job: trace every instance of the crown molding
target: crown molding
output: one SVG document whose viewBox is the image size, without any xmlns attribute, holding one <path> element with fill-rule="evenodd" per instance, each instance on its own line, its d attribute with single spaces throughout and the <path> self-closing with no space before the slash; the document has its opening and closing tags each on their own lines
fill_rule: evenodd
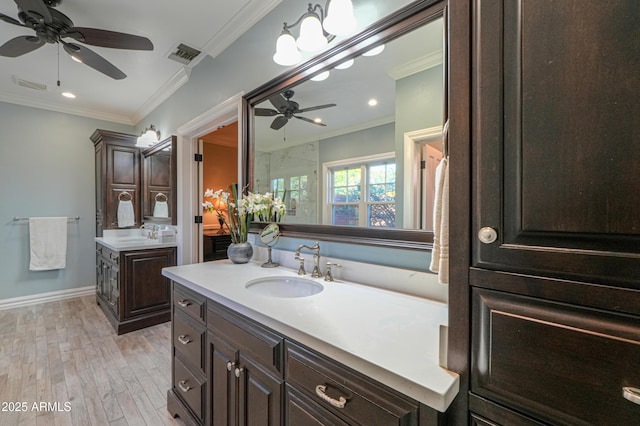
<svg viewBox="0 0 640 426">
<path fill-rule="evenodd" d="M 442 64 L 443 62 L 443 50 L 438 50 L 431 53 L 393 68 L 387 71 L 386 74 L 396 81 L 409 76 Z"/>
<path fill-rule="evenodd" d="M 85 107 L 73 107 L 61 105 L 51 102 L 36 100 L 21 96 L 4 94 L 0 94 L 0 101 L 13 104 L 63 113 L 106 121 L 129 125 L 134 125 L 130 117 L 118 114 L 111 114 L 95 110 L 89 109 Z"/>
<path fill-rule="evenodd" d="M 166 100 L 181 87 L 189 81 L 190 69 L 183 67 L 178 71 L 150 97 L 145 101 L 142 105 L 133 115 L 133 124 L 136 125 L 156 108 Z"/>
</svg>

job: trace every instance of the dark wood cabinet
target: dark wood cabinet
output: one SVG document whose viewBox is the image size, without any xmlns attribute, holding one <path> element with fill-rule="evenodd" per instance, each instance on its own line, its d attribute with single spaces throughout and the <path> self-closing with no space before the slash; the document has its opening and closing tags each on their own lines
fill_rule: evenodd
<svg viewBox="0 0 640 426">
<path fill-rule="evenodd" d="M 101 237 L 104 229 L 118 229 L 122 228 L 118 223 L 118 206 L 120 201 L 131 201 L 134 209 L 134 225 L 124 228 L 138 227 L 142 225 L 141 202 L 141 181 L 140 150 L 135 145 L 137 137 L 131 135 L 98 129 L 91 136 L 95 149 L 95 175 L 96 197 L 96 236 Z"/>
<path fill-rule="evenodd" d="M 96 251 L 97 278 L 96 298 L 118 335 L 170 320 L 170 306 L 171 298 L 170 281 L 161 274 L 162 268 L 176 265 L 176 251 L 175 247 L 142 250 L 124 251 L 119 252 L 111 250 L 101 244 L 97 244 Z"/>
<path fill-rule="evenodd" d="M 227 249 L 231 243 L 231 235 L 227 233 L 220 234 L 215 231 L 203 231 L 203 261 L 209 261 L 218 260 L 227 258 Z"/>
<path fill-rule="evenodd" d="M 186 424 L 224 426 L 235 425 L 295 425 L 372 425 L 432 426 L 444 424 L 445 416 L 335 361 L 297 343 L 241 315 L 174 282 L 173 287 L 173 373 L 174 380 L 172 389 L 168 393 L 167 409 L 174 417 L 179 416 Z M 201 353 L 199 343 L 204 329 L 206 324 L 206 354 Z"/>
<path fill-rule="evenodd" d="M 634 424 L 640 422 L 640 406 L 623 397 L 623 387 L 639 387 L 640 334 L 640 176 L 636 167 L 640 160 L 640 105 L 637 101 L 640 85 L 637 75 L 640 45 L 636 42 L 640 20 L 636 2 L 628 0 L 601 1 L 505 0 L 475 2 L 471 12 L 471 105 L 472 211 L 470 241 L 471 357 L 469 406 L 472 424 L 506 424 L 603 425 Z"/>
</svg>

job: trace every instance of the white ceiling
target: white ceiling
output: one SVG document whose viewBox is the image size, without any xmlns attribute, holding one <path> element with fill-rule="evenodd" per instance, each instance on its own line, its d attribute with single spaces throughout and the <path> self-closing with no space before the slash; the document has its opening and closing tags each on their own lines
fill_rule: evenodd
<svg viewBox="0 0 640 426">
<path fill-rule="evenodd" d="M 96 28 L 145 36 L 154 43 L 154 51 L 136 51 L 87 46 L 122 70 L 128 76 L 122 80 L 114 80 L 87 66 L 73 61 L 60 46 L 59 63 L 59 79 L 62 85 L 57 88 L 58 72 L 58 44 L 47 44 L 34 51 L 17 58 L 0 57 L 0 101 L 42 108 L 127 124 L 135 125 L 178 88 L 187 81 L 190 69 L 207 54 L 215 57 L 277 5 L 282 0 L 190 0 L 186 1 L 128 0 L 64 0 L 56 9 L 69 17 L 75 26 Z M 204 52 L 187 67 L 166 57 L 180 42 Z M 0 45 L 8 40 L 21 35 L 34 35 L 33 31 L 0 21 Z M 13 0 L 0 0 L 0 13 L 17 19 L 18 8 Z M 46 85 L 46 92 L 18 86 L 16 78 Z M 63 91 L 71 91 L 77 95 L 77 99 L 71 100 L 59 95 Z"/>
</svg>

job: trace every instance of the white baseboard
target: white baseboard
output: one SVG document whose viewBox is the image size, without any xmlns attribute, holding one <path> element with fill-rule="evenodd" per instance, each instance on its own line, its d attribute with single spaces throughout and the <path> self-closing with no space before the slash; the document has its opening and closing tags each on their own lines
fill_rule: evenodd
<svg viewBox="0 0 640 426">
<path fill-rule="evenodd" d="M 1 300 L 0 301 L 0 310 L 4 310 L 37 304 L 61 300 L 74 298 L 88 295 L 95 294 L 95 286 L 84 287 L 37 294 Z"/>
</svg>

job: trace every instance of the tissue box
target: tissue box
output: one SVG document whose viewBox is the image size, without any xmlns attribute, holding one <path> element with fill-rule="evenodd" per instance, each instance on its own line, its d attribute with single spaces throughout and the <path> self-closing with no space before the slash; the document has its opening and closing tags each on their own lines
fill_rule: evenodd
<svg viewBox="0 0 640 426">
<path fill-rule="evenodd" d="M 175 230 L 170 230 L 167 229 L 163 230 L 159 230 L 158 233 L 158 242 L 162 244 L 171 243 L 175 243 L 177 242 Z"/>
</svg>

